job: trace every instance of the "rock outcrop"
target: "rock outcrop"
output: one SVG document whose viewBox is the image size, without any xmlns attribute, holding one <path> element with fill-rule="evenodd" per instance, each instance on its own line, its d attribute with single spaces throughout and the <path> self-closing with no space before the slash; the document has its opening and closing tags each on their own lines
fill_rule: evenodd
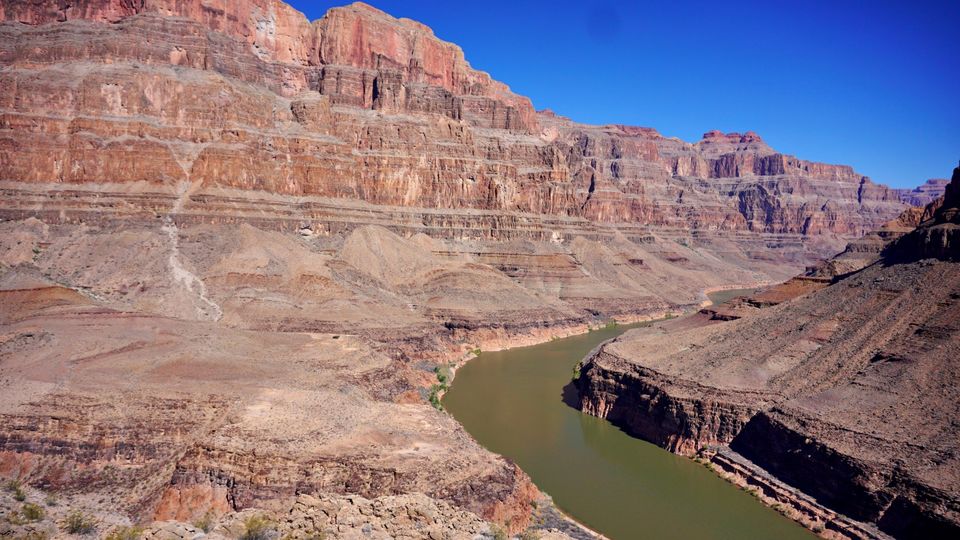
<svg viewBox="0 0 960 540">
<path fill-rule="evenodd" d="M 913 189 L 904 189 L 898 190 L 901 200 L 910 206 L 923 208 L 943 196 L 946 187 L 950 180 L 937 178 L 939 179 L 929 179 L 923 184 Z"/>
<path fill-rule="evenodd" d="M 630 333 L 599 350 L 583 370 L 578 383 L 583 411 L 613 420 L 639 436 L 684 454 L 708 453 L 727 446 L 777 478 L 815 498 L 821 504 L 856 521 L 872 523 L 885 533 L 904 538 L 946 538 L 960 533 L 960 465 L 956 453 L 960 371 L 960 271 L 957 233 L 960 201 L 960 167 L 941 200 L 931 204 L 923 214 L 930 215 L 911 232 L 897 234 L 866 267 L 838 277 L 833 284 L 728 323 L 700 325 L 684 322 Z M 917 218 L 907 213 L 901 223 Z"/>
<path fill-rule="evenodd" d="M 243 538 L 283 538 L 291 540 L 310 540 L 318 538 L 357 539 L 364 538 L 388 540 L 397 539 L 476 540 L 504 535 L 503 529 L 473 514 L 418 493 L 384 496 L 368 499 L 360 496 L 320 495 L 299 495 L 290 507 L 281 511 L 252 508 L 220 515 L 208 513 L 190 522 L 167 520 L 132 524 L 106 506 L 78 498 L 58 498 L 35 488 L 18 484 L 8 484 L 0 493 L 0 508 L 4 516 L 0 523 L 0 536 L 19 538 L 70 538 L 68 526 L 71 516 L 76 529 L 81 523 L 88 532 L 76 531 L 81 536 L 95 536 L 99 538 L 142 538 L 146 540 L 181 540 L 201 538 L 216 540 Z M 573 537 L 555 528 L 542 523 L 528 533 L 544 540 L 566 540 L 586 536 L 582 529 L 572 527 Z M 543 500 L 539 517 L 549 520 L 553 511 L 550 500 Z"/>
</svg>

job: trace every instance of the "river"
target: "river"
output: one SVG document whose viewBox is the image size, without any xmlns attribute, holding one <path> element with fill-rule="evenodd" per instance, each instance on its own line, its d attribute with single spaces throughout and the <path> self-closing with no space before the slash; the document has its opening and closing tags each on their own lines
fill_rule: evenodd
<svg viewBox="0 0 960 540">
<path fill-rule="evenodd" d="M 516 462 L 560 509 L 585 525 L 613 539 L 813 539 L 814 535 L 697 463 L 625 434 L 607 421 L 584 414 L 564 403 L 562 394 L 569 386 L 574 366 L 597 345 L 637 325 L 608 328 L 539 345 L 482 354 L 459 369 L 452 387 L 443 398 L 444 407 L 485 447 Z"/>
</svg>

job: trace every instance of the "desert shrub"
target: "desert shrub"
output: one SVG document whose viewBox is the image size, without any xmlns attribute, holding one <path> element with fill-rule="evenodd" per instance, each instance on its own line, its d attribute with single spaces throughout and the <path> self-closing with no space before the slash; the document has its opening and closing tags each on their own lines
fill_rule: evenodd
<svg viewBox="0 0 960 540">
<path fill-rule="evenodd" d="M 47 532 L 43 531 L 30 531 L 17 536 L 17 540 L 48 540 L 49 537 Z"/>
<path fill-rule="evenodd" d="M 531 530 L 527 530 L 520 534 L 520 540 L 540 540 L 540 535 L 537 531 Z"/>
<path fill-rule="evenodd" d="M 214 525 L 214 518 L 211 512 L 207 512 L 200 518 L 199 518 L 193 522 L 193 526 L 201 530 L 205 533 L 209 533 L 212 529 Z"/>
<path fill-rule="evenodd" d="M 581 375 L 581 371 L 583 367 L 583 361 L 578 361 L 576 365 L 573 367 L 571 375 L 571 380 L 575 381 L 575 380 L 579 379 Z"/>
<path fill-rule="evenodd" d="M 23 489 L 22 483 L 16 479 L 12 479 L 5 484 L 5 489 L 13 494 L 14 499 L 19 502 L 22 502 L 26 500 L 26 494 Z"/>
<path fill-rule="evenodd" d="M 263 516 L 255 515 L 247 518 L 244 522 L 245 531 L 239 540 L 269 540 L 274 532 L 274 525 L 270 520 Z"/>
<path fill-rule="evenodd" d="M 490 525 L 490 532 L 494 540 L 507 540 L 508 536 L 506 532 L 503 529 L 496 525 Z"/>
<path fill-rule="evenodd" d="M 439 365 L 434 369 L 437 379 L 441 385 L 445 385 L 447 383 L 448 377 L 444 371 Z"/>
<path fill-rule="evenodd" d="M 40 521 L 45 518 L 45 511 L 41 506 L 31 503 L 25 503 L 21 509 L 21 513 L 25 520 L 33 522 Z"/>
<path fill-rule="evenodd" d="M 54 507 L 58 505 L 58 500 L 52 495 L 50 495 L 46 497 L 45 501 L 44 501 L 46 505 L 50 507 Z"/>
<path fill-rule="evenodd" d="M 133 526 L 120 526 L 112 530 L 105 538 L 105 540 L 137 540 L 142 536 L 143 530 L 141 527 Z"/>
<path fill-rule="evenodd" d="M 442 411 L 443 409 L 439 394 L 444 388 L 440 385 L 432 385 L 429 396 L 429 401 L 432 406 L 439 411 Z"/>
<path fill-rule="evenodd" d="M 66 517 L 63 523 L 63 530 L 69 534 L 86 535 L 96 532 L 96 523 L 93 518 L 86 515 L 79 510 L 75 510 Z"/>
</svg>

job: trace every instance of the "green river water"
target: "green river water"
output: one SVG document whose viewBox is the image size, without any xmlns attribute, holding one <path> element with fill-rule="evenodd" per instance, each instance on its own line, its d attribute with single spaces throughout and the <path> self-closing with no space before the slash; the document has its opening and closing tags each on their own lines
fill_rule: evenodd
<svg viewBox="0 0 960 540">
<path fill-rule="evenodd" d="M 597 345 L 637 325 L 604 329 L 539 345 L 496 352 L 485 352 L 459 369 L 452 387 L 443 398 L 443 405 L 483 446 L 516 462 L 563 511 L 589 527 L 613 539 L 813 539 L 812 533 L 777 513 L 697 463 L 630 436 L 608 422 L 579 412 L 562 401 L 563 388 L 568 387 L 574 366 Z"/>
</svg>

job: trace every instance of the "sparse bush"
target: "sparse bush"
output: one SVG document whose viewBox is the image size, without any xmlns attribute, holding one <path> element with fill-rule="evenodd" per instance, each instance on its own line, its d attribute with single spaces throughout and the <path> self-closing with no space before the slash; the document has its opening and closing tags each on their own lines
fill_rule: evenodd
<svg viewBox="0 0 960 540">
<path fill-rule="evenodd" d="M 34 522 L 43 520 L 45 516 L 45 511 L 41 506 L 31 503 L 25 503 L 21 509 L 21 514 L 27 521 Z"/>
<path fill-rule="evenodd" d="M 244 522 L 245 531 L 239 540 L 269 540 L 274 529 L 274 525 L 270 520 L 263 516 L 256 515 L 248 517 Z"/>
<path fill-rule="evenodd" d="M 442 384 L 446 384 L 448 380 L 448 377 L 442 368 L 439 365 L 435 370 L 436 376 L 438 381 Z"/>
<path fill-rule="evenodd" d="M 527 530 L 520 534 L 520 540 L 540 540 L 540 533 L 534 530 Z"/>
<path fill-rule="evenodd" d="M 214 524 L 214 518 L 211 512 L 207 512 L 200 518 L 193 522 L 193 526 L 201 530 L 205 533 L 209 533 L 212 529 Z"/>
<path fill-rule="evenodd" d="M 47 532 L 43 531 L 31 531 L 22 534 L 17 537 L 18 540 L 48 540 L 49 537 Z"/>
<path fill-rule="evenodd" d="M 75 510 L 68 515 L 64 521 L 62 529 L 69 534 L 84 535 L 93 534 L 96 530 L 96 523 L 93 518 L 87 516 L 79 510 Z"/>
<path fill-rule="evenodd" d="M 581 377 L 581 371 L 583 367 L 583 361 L 578 361 L 576 365 L 573 367 L 571 375 L 571 380 L 575 381 Z"/>
<path fill-rule="evenodd" d="M 508 536 L 506 532 L 503 529 L 496 525 L 490 525 L 490 532 L 492 535 L 494 540 L 507 540 Z"/>
<path fill-rule="evenodd" d="M 58 505 L 58 500 L 53 495 L 49 495 L 44 501 L 46 505 L 50 507 L 54 507 Z"/>
<path fill-rule="evenodd" d="M 105 538 L 105 540 L 138 540 L 141 536 L 143 532 L 143 528 L 135 526 L 120 526 L 112 530 Z"/>
<path fill-rule="evenodd" d="M 440 385 L 432 385 L 429 397 L 429 401 L 433 407 L 439 411 L 443 410 L 442 404 L 440 400 L 439 394 L 442 388 Z"/>
</svg>

